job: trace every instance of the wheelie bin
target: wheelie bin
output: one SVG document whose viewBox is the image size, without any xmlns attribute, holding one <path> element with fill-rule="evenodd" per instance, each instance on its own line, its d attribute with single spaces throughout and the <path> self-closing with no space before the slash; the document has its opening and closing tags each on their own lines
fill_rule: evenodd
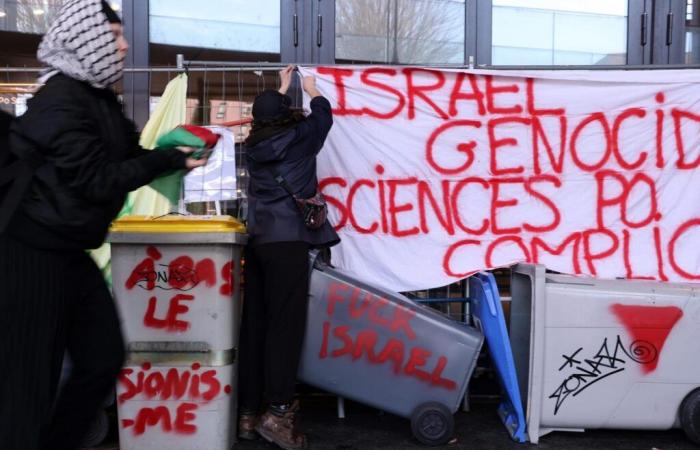
<svg viewBox="0 0 700 450">
<path fill-rule="evenodd" d="M 606 280 L 547 273 L 543 265 L 519 264 L 513 268 L 511 286 L 512 296 L 510 334 L 521 394 L 527 415 L 527 430 L 530 442 L 537 443 L 540 437 L 552 431 L 578 431 L 601 428 L 660 430 L 681 427 L 693 442 L 700 444 L 700 360 L 697 356 L 697 343 L 700 338 L 699 284 L 633 280 Z"/>
<path fill-rule="evenodd" d="M 242 250 L 247 238 L 243 224 L 228 216 L 166 216 L 162 217 L 126 217 L 115 222 L 111 231 L 113 286 L 127 344 L 127 359 L 116 388 L 121 450 L 229 450 L 235 442 L 237 415 L 237 351 L 241 304 L 240 286 Z"/>
<path fill-rule="evenodd" d="M 413 434 L 420 442 L 430 445 L 443 445 L 453 437 L 454 425 L 453 414 L 457 410 L 466 391 L 483 342 L 483 333 L 472 327 L 452 320 L 447 316 L 426 306 L 420 305 L 401 295 L 364 282 L 330 266 L 312 254 L 312 265 L 306 335 L 298 377 L 306 383 L 349 399 L 410 419 Z"/>
</svg>

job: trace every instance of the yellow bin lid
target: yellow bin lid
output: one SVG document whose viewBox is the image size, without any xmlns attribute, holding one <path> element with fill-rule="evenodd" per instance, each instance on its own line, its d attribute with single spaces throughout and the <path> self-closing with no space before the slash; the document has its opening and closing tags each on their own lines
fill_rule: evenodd
<svg viewBox="0 0 700 450">
<path fill-rule="evenodd" d="M 243 223 L 232 217 L 227 215 L 217 216 L 211 216 L 195 215 L 191 216 L 171 215 L 163 216 L 128 216 L 120 218 L 113 223 L 110 229 L 111 233 L 229 233 L 233 232 L 240 233 L 245 233 L 246 229 Z"/>
</svg>

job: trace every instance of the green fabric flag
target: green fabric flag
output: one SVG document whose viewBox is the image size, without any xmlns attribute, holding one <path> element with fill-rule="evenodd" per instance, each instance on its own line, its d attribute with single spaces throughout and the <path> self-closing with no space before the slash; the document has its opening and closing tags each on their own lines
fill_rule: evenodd
<svg viewBox="0 0 700 450">
<path fill-rule="evenodd" d="M 179 201 L 182 188 L 182 182 L 185 172 L 182 170 L 167 172 L 153 180 L 149 185 L 153 189 L 161 195 L 166 198 L 171 205 L 177 205 Z"/>
<path fill-rule="evenodd" d="M 156 143 L 156 150 L 181 146 L 196 148 L 197 150 L 190 155 L 197 160 L 203 157 L 208 153 L 207 151 L 215 146 L 220 136 L 203 127 L 188 125 L 181 125 L 159 137 Z M 176 204 L 179 200 L 182 187 L 182 180 L 186 171 L 178 170 L 163 175 L 152 182 L 151 186 L 156 190 L 167 198 L 171 203 Z"/>
<path fill-rule="evenodd" d="M 180 146 L 192 147 L 198 149 L 189 156 L 198 160 L 207 154 L 209 150 L 215 147 L 220 137 L 220 135 L 204 127 L 189 125 L 182 125 L 161 136 L 156 143 L 156 148 L 170 148 Z"/>
</svg>

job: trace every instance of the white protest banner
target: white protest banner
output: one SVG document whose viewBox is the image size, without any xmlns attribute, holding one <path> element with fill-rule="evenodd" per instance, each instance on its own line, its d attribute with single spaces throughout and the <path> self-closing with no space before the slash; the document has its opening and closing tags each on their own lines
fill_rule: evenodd
<svg viewBox="0 0 700 450">
<path fill-rule="evenodd" d="M 410 67 L 336 67 L 302 68 L 302 74 L 315 74 L 319 90 L 333 105 L 334 124 L 318 160 L 320 186 L 330 205 L 330 217 L 343 241 L 333 251 L 333 264 L 364 279 L 400 292 L 446 285 L 480 270 L 510 265 L 522 261 L 537 262 L 559 272 L 610 278 L 621 277 L 676 281 L 700 281 L 700 70 L 606 71 L 455 71 Z"/>
</svg>

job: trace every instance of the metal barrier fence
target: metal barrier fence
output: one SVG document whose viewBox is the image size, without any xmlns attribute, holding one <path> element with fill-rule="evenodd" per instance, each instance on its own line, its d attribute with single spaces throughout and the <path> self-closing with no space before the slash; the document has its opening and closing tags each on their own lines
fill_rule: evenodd
<svg viewBox="0 0 700 450">
<path fill-rule="evenodd" d="M 252 103 L 256 95 L 265 89 L 278 87 L 278 71 L 285 66 L 278 63 L 261 63 L 257 64 L 198 61 L 185 61 L 179 58 L 178 66 L 125 69 L 130 73 L 148 73 L 150 108 L 152 112 L 169 82 L 180 73 L 188 74 L 187 123 L 199 125 L 216 125 L 228 127 L 234 132 L 236 143 L 237 199 L 228 201 L 192 203 L 188 205 L 188 211 L 198 214 L 227 214 L 243 219 L 246 212 L 246 201 L 247 171 L 242 143 L 248 134 L 251 125 L 246 119 L 251 117 Z M 40 69 L 0 67 L 0 107 L 14 114 L 22 114 L 33 90 L 39 87 L 35 82 Z M 405 293 L 411 298 L 419 302 L 428 304 L 448 314 L 456 320 L 469 322 L 467 301 L 468 295 L 466 280 L 447 286 Z M 295 105 L 300 106 L 302 102 L 301 90 L 296 85 L 289 91 Z M 123 87 L 119 83 L 115 88 L 117 93 L 123 92 Z"/>
<path fill-rule="evenodd" d="M 187 122 L 196 125 L 215 125 L 227 127 L 234 132 L 236 144 L 236 163 L 237 199 L 229 201 L 190 203 L 187 210 L 196 214 L 227 214 L 241 219 L 245 218 L 247 201 L 246 189 L 248 180 L 244 150 L 242 144 L 249 133 L 252 104 L 256 95 L 265 89 L 278 87 L 278 71 L 285 66 L 278 64 L 245 64 L 178 60 L 178 66 L 128 69 L 129 73 L 147 73 L 149 81 L 148 89 L 151 113 L 160 99 L 168 83 L 180 73 L 188 73 Z M 468 280 L 463 280 L 451 285 L 403 293 L 415 301 L 428 305 L 447 314 L 456 321 L 470 323 Z M 0 68 L 0 107 L 16 114 L 22 113 L 31 94 L 38 86 L 35 82 L 39 69 L 31 68 Z M 474 389 L 464 398 L 463 409 L 468 410 L 468 398 L 493 398 L 498 396 L 497 389 L 493 387 L 495 376 L 486 357 L 482 354 L 474 377 L 487 387 Z M 509 300 L 509 269 L 495 270 L 502 298 Z M 293 85 L 290 92 L 295 106 L 302 106 L 302 93 L 298 85 Z M 119 84 L 115 88 L 117 93 L 123 92 L 123 87 Z M 17 99 L 13 104 L 11 98 Z"/>
</svg>

